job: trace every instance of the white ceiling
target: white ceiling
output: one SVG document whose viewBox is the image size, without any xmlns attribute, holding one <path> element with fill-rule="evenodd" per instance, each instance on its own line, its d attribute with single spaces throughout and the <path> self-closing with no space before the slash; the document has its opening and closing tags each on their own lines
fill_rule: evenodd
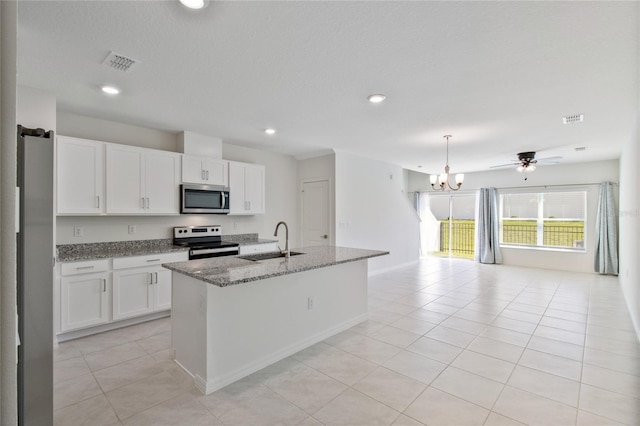
<svg viewBox="0 0 640 426">
<path fill-rule="evenodd" d="M 444 166 L 445 146 L 443 135 L 451 133 L 450 160 L 452 172 L 470 172 L 509 162 L 521 151 L 538 151 L 538 157 L 562 156 L 565 163 L 619 158 L 622 142 L 631 136 L 638 116 L 639 52 L 638 38 L 639 2 L 471 2 L 213 1 L 201 12 L 184 9 L 177 1 L 23 1 L 19 2 L 18 83 L 54 92 L 60 110 L 174 132 L 186 130 L 222 138 L 228 142 L 302 156 L 337 148 L 411 169 L 439 173 Z M 110 50 L 141 61 L 133 71 L 126 73 L 101 65 Z M 113 83 L 123 90 L 119 97 L 107 97 L 98 90 L 102 83 Z M 563 115 L 584 113 L 584 123 L 562 125 Z M 387 100 L 377 106 L 365 100 L 372 93 L 386 93 Z M 276 136 L 267 136 L 261 131 L 268 126 L 278 129 Z M 573 150 L 582 145 L 588 148 L 584 153 Z"/>
</svg>

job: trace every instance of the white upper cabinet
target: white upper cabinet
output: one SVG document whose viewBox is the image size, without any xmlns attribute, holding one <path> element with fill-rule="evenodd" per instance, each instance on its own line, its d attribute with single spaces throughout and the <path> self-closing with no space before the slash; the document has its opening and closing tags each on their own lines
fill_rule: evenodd
<svg viewBox="0 0 640 426">
<path fill-rule="evenodd" d="M 228 166 L 229 162 L 225 160 L 188 155 L 184 154 L 182 157 L 182 182 L 187 183 L 206 184 L 213 185 L 228 186 Z"/>
<path fill-rule="evenodd" d="M 56 197 L 57 215 L 96 215 L 105 213 L 104 178 L 105 144 L 101 142 L 62 136 L 58 136 L 56 144 Z"/>
<path fill-rule="evenodd" d="M 106 153 L 106 189 L 107 199 L 106 214 L 141 214 L 168 215 L 179 214 L 179 194 L 178 190 L 180 165 L 179 161 L 180 155 L 175 153 L 140 148 L 115 144 L 107 144 Z"/>
<path fill-rule="evenodd" d="M 261 165 L 229 161 L 229 168 L 230 208 L 230 215 L 247 215 L 264 214 L 265 208 L 265 167 Z"/>
<path fill-rule="evenodd" d="M 163 151 L 147 150 L 145 158 L 145 195 L 147 199 L 147 213 L 156 214 L 179 214 L 179 187 L 180 165 L 180 155 L 178 154 Z"/>
</svg>

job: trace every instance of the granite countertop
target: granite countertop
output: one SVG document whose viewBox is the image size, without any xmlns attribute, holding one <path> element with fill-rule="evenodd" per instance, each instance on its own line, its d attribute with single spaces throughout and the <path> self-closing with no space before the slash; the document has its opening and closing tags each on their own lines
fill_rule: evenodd
<svg viewBox="0 0 640 426">
<path fill-rule="evenodd" d="M 149 240 L 123 241 L 74 244 L 57 245 L 57 262 L 72 262 L 74 261 L 147 255 L 154 254 L 188 251 L 188 248 L 180 246 L 175 246 L 172 239 L 153 239 Z M 277 240 L 264 239 L 260 239 L 257 233 L 244 234 L 228 235 L 222 236 L 223 242 L 233 242 L 242 245 L 264 244 L 277 242 Z"/>
<path fill-rule="evenodd" d="M 57 245 L 57 261 L 62 262 L 69 262 L 83 260 L 124 257 L 175 252 L 188 251 L 187 248 L 173 245 L 172 239 L 155 239 L 151 240 L 144 240 L 94 243 Z"/>
<path fill-rule="evenodd" d="M 299 255 L 291 256 L 288 260 L 283 258 L 255 261 L 248 260 L 235 256 L 221 257 L 163 264 L 162 266 L 173 271 L 192 277 L 217 286 L 224 287 L 299 272 L 385 255 L 390 252 L 330 246 L 315 246 L 313 247 L 303 247 L 292 251 L 304 253 Z"/>
</svg>

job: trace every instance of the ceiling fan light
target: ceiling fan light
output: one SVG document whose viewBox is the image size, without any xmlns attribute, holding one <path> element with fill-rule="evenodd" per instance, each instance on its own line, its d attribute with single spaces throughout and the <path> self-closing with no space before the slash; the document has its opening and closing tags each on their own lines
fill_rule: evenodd
<svg viewBox="0 0 640 426">
<path fill-rule="evenodd" d="M 521 165 L 517 167 L 517 171 L 521 173 L 525 171 L 526 167 L 523 165 Z"/>
<path fill-rule="evenodd" d="M 528 166 L 526 171 L 528 172 L 532 172 L 536 170 L 536 166 L 532 164 Z"/>
</svg>

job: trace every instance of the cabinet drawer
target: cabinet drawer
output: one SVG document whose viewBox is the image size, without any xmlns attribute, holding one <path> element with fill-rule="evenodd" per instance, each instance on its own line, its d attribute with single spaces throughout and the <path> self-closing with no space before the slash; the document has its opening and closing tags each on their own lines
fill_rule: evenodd
<svg viewBox="0 0 640 426">
<path fill-rule="evenodd" d="M 159 265 L 163 263 L 178 262 L 188 260 L 188 252 L 178 252 L 176 253 L 168 253 L 154 254 L 142 256 L 127 257 L 117 258 L 113 259 L 113 270 Z"/>
<path fill-rule="evenodd" d="M 249 245 L 243 245 L 239 247 L 239 254 L 242 255 L 261 253 L 269 252 L 273 252 L 278 250 L 276 241 L 272 243 L 255 244 Z"/>
<path fill-rule="evenodd" d="M 98 259 L 94 260 L 75 262 L 66 262 L 61 264 L 61 275 L 65 276 L 90 273 L 107 271 L 109 268 L 109 263 L 110 259 Z"/>
</svg>

